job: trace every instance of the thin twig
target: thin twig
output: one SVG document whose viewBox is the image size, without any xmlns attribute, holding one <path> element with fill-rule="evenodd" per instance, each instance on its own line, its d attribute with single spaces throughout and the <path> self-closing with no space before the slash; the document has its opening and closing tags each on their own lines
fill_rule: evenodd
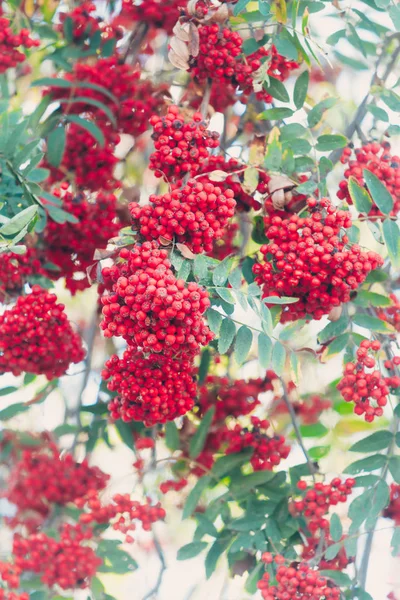
<svg viewBox="0 0 400 600">
<path fill-rule="evenodd" d="M 153 588 L 147 593 L 145 595 L 142 600 L 148 600 L 151 598 L 156 598 L 157 596 L 163 580 L 164 573 L 167 567 L 165 557 L 160 543 L 156 534 L 153 529 L 153 538 L 154 544 L 160 563 L 160 567 L 157 579 L 155 584 Z"/>
<path fill-rule="evenodd" d="M 286 405 L 289 412 L 297 440 L 304 455 L 310 472 L 310 473 L 315 481 L 315 474 L 318 470 L 310 458 L 306 448 L 303 441 L 299 426 L 297 421 L 297 417 L 292 404 L 289 398 L 287 388 L 283 378 L 280 378 L 283 390 L 283 399 Z"/>
</svg>

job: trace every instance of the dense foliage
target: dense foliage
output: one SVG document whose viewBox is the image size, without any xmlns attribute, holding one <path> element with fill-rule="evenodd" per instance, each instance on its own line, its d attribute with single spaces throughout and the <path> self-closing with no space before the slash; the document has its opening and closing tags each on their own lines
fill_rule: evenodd
<svg viewBox="0 0 400 600">
<path fill-rule="evenodd" d="M 400 299 L 398 295 L 400 260 L 400 148 L 399 143 L 400 5 L 394 0 L 126 0 L 2 0 L 0 6 L 0 371 L 2 378 L 0 417 L 1 539 L 0 600 L 71 599 L 82 588 L 94 600 L 114 600 L 113 592 L 102 580 L 104 573 L 125 575 L 139 568 L 134 551 L 146 536 L 161 565 L 145 598 L 158 598 L 167 566 L 160 532 L 175 511 L 195 525 L 177 554 L 179 562 L 203 555 L 207 579 L 219 568 L 242 580 L 244 595 L 271 600 L 372 600 L 368 579 L 371 551 L 380 530 L 391 530 L 391 548 L 381 550 L 396 557 L 400 552 Z M 121 461 L 134 482 L 113 492 L 113 460 Z M 347 97 L 357 86 L 366 88 L 364 97 Z M 33 411 L 43 402 L 46 408 L 37 424 Z M 53 417 L 59 399 L 64 403 L 63 417 Z M 114 458 L 103 464 L 100 457 L 105 446 Z"/>
</svg>

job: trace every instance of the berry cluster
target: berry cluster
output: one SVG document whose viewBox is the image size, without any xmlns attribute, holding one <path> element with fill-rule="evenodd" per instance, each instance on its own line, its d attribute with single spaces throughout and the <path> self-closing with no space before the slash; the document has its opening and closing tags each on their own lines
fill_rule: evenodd
<svg viewBox="0 0 400 600">
<path fill-rule="evenodd" d="M 355 483 L 354 479 L 349 478 L 344 481 L 337 477 L 332 480 L 330 484 L 316 483 L 312 486 L 308 486 L 307 482 L 303 480 L 299 481 L 297 485 L 298 489 L 302 494 L 302 498 L 292 502 L 291 509 L 296 516 L 301 515 L 305 517 L 309 531 L 313 534 L 319 530 L 327 530 L 329 527 L 329 522 L 325 517 L 328 513 L 330 507 L 347 501 L 347 497 L 351 494 Z"/>
<path fill-rule="evenodd" d="M 400 302 L 395 294 L 390 294 L 389 297 L 391 301 L 391 305 L 386 308 L 381 308 L 377 309 L 377 316 L 381 319 L 393 326 L 397 332 L 400 332 Z"/>
<path fill-rule="evenodd" d="M 219 134 L 208 130 L 201 114 L 196 112 L 191 120 L 185 122 L 185 117 L 180 113 L 178 106 L 169 106 L 166 116 L 162 117 L 155 115 L 151 117 L 150 122 L 154 130 L 152 137 L 154 141 L 155 150 L 150 157 L 150 168 L 155 171 L 157 177 L 164 177 L 170 181 L 175 181 L 179 182 L 182 177 L 189 173 L 192 177 L 199 171 L 203 162 L 209 155 L 209 149 L 216 148 L 219 144 Z"/>
<path fill-rule="evenodd" d="M 89 43 L 96 32 L 101 32 L 102 42 L 112 39 L 120 39 L 123 34 L 121 29 L 105 22 L 99 17 L 95 17 L 96 5 L 90 0 L 82 0 L 79 6 L 74 7 L 70 12 L 63 12 L 59 13 L 60 25 L 56 28 L 63 33 L 66 21 L 70 19 L 72 22 L 72 35 L 74 43 L 81 45 Z"/>
<path fill-rule="evenodd" d="M 109 404 L 109 408 L 112 418 L 126 421 L 142 421 L 148 428 L 157 423 L 164 423 L 168 420 L 172 420 L 184 414 L 193 407 L 196 394 L 196 386 L 193 367 L 190 360 L 182 358 L 172 358 L 159 354 L 151 354 L 147 357 L 133 347 L 128 347 L 121 359 L 114 355 L 106 362 L 102 375 L 103 380 L 109 380 L 108 389 L 118 393 L 118 397 L 113 399 Z"/>
<path fill-rule="evenodd" d="M 344 375 L 338 384 L 337 388 L 346 402 L 355 402 L 354 413 L 358 415 L 364 415 L 365 421 L 372 422 L 375 417 L 379 417 L 383 415 L 383 408 L 387 403 L 390 390 L 387 379 L 381 375 L 380 371 L 375 369 L 376 359 L 371 354 L 380 350 L 381 344 L 377 341 L 373 341 L 363 340 L 357 350 L 356 355 L 357 359 L 355 363 L 346 363 L 344 371 Z"/>
<path fill-rule="evenodd" d="M 50 175 L 47 181 L 50 185 L 73 178 L 76 185 L 79 189 L 94 191 L 109 191 L 120 185 L 114 176 L 114 169 L 119 160 L 114 154 L 115 147 L 120 142 L 120 135 L 107 129 L 104 147 L 85 129 L 74 123 L 70 123 L 66 128 L 66 143 L 62 161 L 59 167 L 52 166 L 45 158 L 42 162 L 42 166 L 50 170 Z M 81 160 L 83 155 L 85 159 Z"/>
<path fill-rule="evenodd" d="M 310 197 L 307 202 L 309 216 L 302 218 L 295 214 L 285 219 L 275 215 L 267 224 L 266 234 L 270 241 L 259 249 L 266 259 L 254 265 L 253 270 L 258 284 L 263 286 L 263 296 L 287 296 L 297 298 L 298 302 L 284 306 L 281 317 L 281 322 L 293 321 L 307 316 L 319 320 L 334 307 L 350 300 L 350 293 L 364 281 L 369 272 L 384 263 L 382 258 L 374 252 L 364 252 L 356 243 L 348 248 L 348 237 L 340 231 L 351 227 L 351 218 L 348 212 L 336 209 L 327 199 L 316 200 Z"/>
<path fill-rule="evenodd" d="M 338 198 L 345 199 L 348 203 L 352 203 L 348 187 L 348 179 L 353 176 L 360 185 L 365 185 L 363 173 L 364 169 L 366 169 L 374 174 L 386 187 L 394 199 L 394 206 L 391 215 L 396 216 L 400 210 L 400 157 L 396 155 L 391 155 L 391 148 L 388 142 L 381 143 L 373 142 L 364 145 L 360 148 L 355 150 L 355 156 L 352 160 L 353 153 L 350 148 L 344 148 L 342 155 L 341 162 L 349 165 L 344 173 L 345 179 L 340 182 L 337 194 Z M 370 211 L 369 215 L 382 215 L 377 206 L 373 206 Z"/>
<path fill-rule="evenodd" d="M 339 600 L 340 596 L 340 589 L 332 582 L 319 574 L 319 571 L 314 569 L 305 563 L 293 563 L 289 566 L 282 565 L 278 567 L 276 575 L 277 585 L 271 585 L 270 580 L 270 575 L 267 571 L 257 585 L 264 600 Z"/>
<path fill-rule="evenodd" d="M 15 533 L 13 543 L 13 556 L 16 567 L 25 572 L 32 572 L 40 575 L 41 581 L 49 587 L 58 586 L 63 589 L 84 588 L 89 587 L 92 578 L 103 561 L 97 556 L 92 548 L 82 543 L 92 538 L 92 530 L 84 530 L 81 526 L 65 524 L 61 528 L 59 541 L 43 533 L 35 533 L 25 537 Z"/>
<path fill-rule="evenodd" d="M 237 252 L 238 250 L 238 246 L 236 242 L 236 237 L 239 230 L 239 224 L 231 222 L 227 224 L 224 231 L 224 235 L 222 239 L 217 239 L 214 241 L 212 249 L 207 253 L 207 255 L 221 261 L 228 256 Z"/>
<path fill-rule="evenodd" d="M 31 275 L 35 275 L 41 273 L 41 265 L 36 248 L 27 248 L 26 254 L 16 254 L 11 252 L 2 254 L 0 264 L 0 301 L 4 303 L 9 301 L 14 297 L 21 293 L 26 282 Z"/>
<path fill-rule="evenodd" d="M 327 559 L 325 555 L 327 549 L 335 543 L 331 538 L 328 531 L 324 531 L 323 542 L 323 546 L 322 546 L 320 537 L 308 537 L 307 542 L 304 546 L 301 556 L 303 560 L 310 561 L 318 557 L 318 565 L 321 570 L 334 570 L 343 571 L 350 563 L 354 562 L 354 558 L 348 556 L 344 544 L 343 545 L 335 557 L 331 559 Z M 344 540 L 346 536 L 342 536 L 342 540 Z"/>
<path fill-rule="evenodd" d="M 63 505 L 67 504 L 85 496 L 90 492 L 104 489 L 110 477 L 96 467 L 90 467 L 86 459 L 81 463 L 77 463 L 72 454 L 66 453 L 60 455 L 58 449 L 54 443 L 50 443 L 44 448 L 33 448 L 24 450 L 20 460 L 14 465 L 9 476 L 6 497 L 10 503 L 15 504 L 19 512 L 32 511 L 44 517 L 50 513 L 52 504 Z"/>
<path fill-rule="evenodd" d="M 163 238 L 186 244 L 194 253 L 209 252 L 213 249 L 213 241 L 223 238 L 228 219 L 233 216 L 236 203 L 233 198 L 234 192 L 228 189 L 224 191 L 218 186 L 208 183 L 204 184 L 191 178 L 183 189 L 175 189 L 170 193 L 159 196 L 154 195 L 150 196 L 150 205 L 141 206 L 136 203 L 130 203 L 130 211 L 133 221 L 134 228 L 138 230 L 143 237 L 148 240 Z"/>
<path fill-rule="evenodd" d="M 163 87 L 156 91 L 151 82 L 146 80 L 140 81 L 140 71 L 123 62 L 116 56 L 98 60 L 93 64 L 77 62 L 72 73 L 66 75 L 65 78 L 72 83 L 76 84 L 76 88 L 63 88 L 57 87 L 57 79 L 54 86 L 48 88 L 46 93 L 50 93 L 55 100 L 62 99 L 68 99 L 69 103 L 63 105 L 66 112 L 90 114 L 106 136 L 110 130 L 128 134 L 136 137 L 146 131 L 150 117 L 156 113 L 162 103 L 161 92 Z M 99 102 L 108 107 L 115 120 L 111 123 L 109 115 L 104 110 L 93 105 L 92 101 Z M 103 93 L 99 87 L 105 90 L 112 89 L 113 93 L 111 97 Z M 73 103 L 74 95 L 79 97 L 79 101 Z M 96 88 L 85 87 L 85 83 Z M 87 97 L 87 103 L 83 100 Z"/>
<path fill-rule="evenodd" d="M 191 60 L 190 72 L 194 78 L 203 83 L 209 79 L 213 79 L 215 83 L 223 86 L 223 87 L 231 85 L 235 80 L 236 70 L 240 63 L 236 59 L 242 52 L 242 39 L 239 33 L 232 31 L 224 26 L 221 30 L 219 24 L 211 24 L 209 25 L 202 25 L 198 28 L 199 38 L 199 51 L 196 57 Z"/>
<path fill-rule="evenodd" d="M 134 541 L 131 535 L 136 529 L 136 521 L 140 521 L 143 530 L 150 531 L 153 523 L 164 519 L 166 515 L 165 511 L 159 503 L 152 506 L 149 499 L 143 504 L 136 500 L 132 500 L 129 494 L 117 494 L 113 496 L 110 503 L 106 504 L 102 504 L 97 492 L 92 491 L 85 500 L 77 501 L 76 503 L 78 507 L 88 509 L 80 515 L 80 522 L 85 524 L 104 523 L 110 524 L 114 531 L 118 531 L 124 534 L 126 542 L 131 543 Z"/>
<path fill-rule="evenodd" d="M 215 408 L 214 421 L 223 421 L 229 416 L 237 418 L 242 415 L 250 414 L 259 403 L 258 398 L 259 394 L 270 389 L 268 379 L 250 379 L 249 381 L 241 380 L 230 381 L 228 377 L 221 377 L 213 375 L 208 375 L 199 389 L 199 398 L 198 402 L 199 412 L 199 416 L 204 415 L 213 405 Z"/>
<path fill-rule="evenodd" d="M 158 29 L 163 29 L 167 34 L 171 34 L 174 26 L 180 15 L 180 7 L 185 5 L 185 0 L 143 0 L 139 2 L 135 0 L 122 0 L 122 4 L 120 20 L 129 23 L 129 21 L 144 23 L 151 27 Z"/>
<path fill-rule="evenodd" d="M 161 483 L 159 487 L 160 490 L 162 494 L 165 494 L 172 490 L 173 491 L 177 491 L 177 492 L 185 488 L 188 483 L 188 481 L 186 478 L 182 478 L 178 480 L 167 480 Z"/>
<path fill-rule="evenodd" d="M 332 405 L 331 401 L 318 395 L 313 395 L 311 396 L 298 399 L 291 402 L 295 413 L 302 424 L 307 425 L 318 423 L 321 413 L 330 408 Z M 272 409 L 273 414 L 288 414 L 289 412 L 287 405 L 282 398 L 278 398 L 276 402 L 273 404 Z"/>
<path fill-rule="evenodd" d="M 34 285 L 30 294 L 26 296 L 20 296 L 13 308 L 5 311 L 0 317 L 0 373 L 12 372 L 15 376 L 25 372 L 36 374 L 44 374 L 49 379 L 64 375 L 71 363 L 77 363 L 83 360 L 85 354 L 82 345 L 81 339 L 73 330 L 64 309 L 64 304 L 57 304 L 57 297 L 38 286 Z"/>
<path fill-rule="evenodd" d="M 117 198 L 112 194 L 104 192 L 99 192 L 92 201 L 83 193 L 74 194 L 65 190 L 69 186 L 62 183 L 61 190 L 52 191 L 54 195 L 62 198 L 62 208 L 77 219 L 76 223 L 65 222 L 61 225 L 49 219 L 43 235 L 44 251 L 46 262 L 50 262 L 58 267 L 57 271 L 50 269 L 46 273 L 51 279 L 65 278 L 66 287 L 73 293 L 91 286 L 86 271 L 93 262 L 94 253 L 96 249 L 105 249 L 109 239 L 117 236 L 120 226 L 116 221 Z"/>
<path fill-rule="evenodd" d="M 268 435 L 267 431 L 270 426 L 269 421 L 260 419 L 253 416 L 251 419 L 251 429 L 244 428 L 237 424 L 232 430 L 227 429 L 222 437 L 227 444 L 225 454 L 237 453 L 247 448 L 253 448 L 254 452 L 250 460 L 251 465 L 255 471 L 264 470 L 271 470 L 276 466 L 284 459 L 288 457 L 291 448 L 286 444 L 285 438 L 281 435 L 276 434 L 272 436 Z"/>
<path fill-rule="evenodd" d="M 212 338 L 212 334 L 201 317 L 210 304 L 207 292 L 194 282 L 185 285 L 184 281 L 177 279 L 171 269 L 171 265 L 166 251 L 159 248 L 156 242 L 146 242 L 142 245 L 137 244 L 130 250 L 123 248 L 118 256 L 124 261 L 102 271 L 104 279 L 113 282 L 112 293 L 102 297 L 104 319 L 101 325 L 106 337 L 122 336 L 130 345 L 143 348 L 147 352 L 163 352 L 166 357 L 182 352 L 187 356 L 197 354 L 201 345 L 206 345 Z"/>
<path fill-rule="evenodd" d="M 389 505 L 384 509 L 383 516 L 387 518 L 393 519 L 397 527 L 400 525 L 400 484 L 392 483 L 390 487 L 390 500 Z"/>
<path fill-rule="evenodd" d="M 13 33 L 9 19 L 3 16 L 3 10 L 0 5 L 0 74 L 4 73 L 9 69 L 15 67 L 25 60 L 25 55 L 18 50 L 18 47 L 30 48 L 39 46 L 40 42 L 31 38 L 28 29 L 21 29 L 17 35 Z"/>
</svg>

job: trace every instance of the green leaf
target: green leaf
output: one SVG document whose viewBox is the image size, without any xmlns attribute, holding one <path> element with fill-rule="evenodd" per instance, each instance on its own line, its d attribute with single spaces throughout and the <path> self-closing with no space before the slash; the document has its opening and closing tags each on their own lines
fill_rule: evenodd
<svg viewBox="0 0 400 600">
<path fill-rule="evenodd" d="M 363 314 L 356 314 L 353 318 L 353 322 L 354 324 L 367 329 L 373 331 L 381 333 L 386 333 L 394 330 L 393 328 L 385 322 L 378 318 Z"/>
<path fill-rule="evenodd" d="M 221 478 L 226 475 L 230 471 L 239 467 L 248 462 L 251 457 L 253 453 L 253 448 L 249 448 L 239 453 L 228 454 L 217 459 L 212 468 L 212 472 L 216 477 Z"/>
<path fill-rule="evenodd" d="M 233 15 L 236 16 L 240 13 L 244 11 L 244 10 L 247 6 L 249 4 L 250 0 L 238 0 L 238 2 L 234 5 L 233 10 Z"/>
<path fill-rule="evenodd" d="M 258 335 L 258 355 L 260 364 L 263 369 L 267 369 L 270 365 L 272 358 L 272 342 L 269 336 L 262 332 Z"/>
<path fill-rule="evenodd" d="M 303 437 L 321 437 L 325 436 L 328 432 L 328 429 L 321 423 L 314 423 L 316 424 L 306 425 L 301 425 L 300 428 L 301 433 Z"/>
<path fill-rule="evenodd" d="M 104 87 L 90 82 L 82 81 L 72 81 L 59 78 L 46 77 L 36 80 L 31 83 L 31 87 L 46 87 L 70 89 L 91 89 L 97 91 L 101 93 L 113 101 L 117 105 L 119 105 L 119 99 L 108 89 Z M 80 101 L 85 102 L 86 98 Z"/>
<path fill-rule="evenodd" d="M 400 234 L 399 227 L 397 222 L 390 219 L 387 219 L 383 222 L 382 227 L 383 237 L 385 242 L 390 260 L 395 268 L 400 268 Z"/>
<path fill-rule="evenodd" d="M 392 556 L 397 557 L 400 553 L 400 527 L 396 527 L 393 532 L 392 539 L 391 537 L 391 542 Z"/>
<path fill-rule="evenodd" d="M 321 120 L 325 111 L 333 107 L 336 103 L 336 98 L 328 98 L 321 101 L 316 106 L 312 108 L 307 117 L 308 123 L 311 128 L 315 127 Z"/>
<path fill-rule="evenodd" d="M 222 322 L 220 329 L 218 343 L 218 352 L 221 354 L 225 354 L 230 347 L 232 343 L 236 333 L 236 328 L 235 323 L 228 318 L 225 318 Z"/>
<path fill-rule="evenodd" d="M 290 100 L 287 90 L 282 82 L 275 78 L 270 76 L 268 82 L 264 82 L 263 85 L 264 89 L 274 98 L 282 102 L 289 102 Z"/>
<path fill-rule="evenodd" d="M 387 89 L 384 89 L 381 95 L 381 98 L 390 109 L 396 112 L 400 112 L 400 96 L 391 90 Z"/>
<path fill-rule="evenodd" d="M 270 304 L 283 305 L 297 303 L 299 300 L 299 298 L 283 296 L 282 297 L 274 296 L 269 296 L 264 298 L 263 297 L 263 302 Z"/>
<path fill-rule="evenodd" d="M 179 431 L 175 423 L 172 421 L 165 424 L 165 439 L 166 445 L 170 450 L 174 451 L 179 449 L 180 447 Z"/>
<path fill-rule="evenodd" d="M 293 100 L 296 107 L 298 109 L 302 108 L 307 95 L 308 88 L 309 82 L 309 73 L 306 69 L 297 79 L 294 88 L 293 96 Z"/>
<path fill-rule="evenodd" d="M 47 159 L 50 164 L 54 167 L 58 167 L 62 160 L 65 148 L 66 138 L 65 129 L 62 127 L 57 127 L 56 129 L 52 130 L 49 134 L 47 138 Z"/>
<path fill-rule="evenodd" d="M 288 108 L 282 107 L 278 108 L 267 109 L 258 115 L 258 119 L 263 120 L 279 120 L 290 117 L 294 114 L 294 111 Z"/>
<path fill-rule="evenodd" d="M 330 535 L 333 541 L 337 542 L 341 539 L 343 532 L 341 521 L 339 517 L 335 512 L 331 517 L 330 522 Z"/>
<path fill-rule="evenodd" d="M 210 476 L 204 474 L 197 482 L 189 494 L 185 503 L 182 514 L 182 518 L 185 519 L 191 516 L 195 510 L 198 504 L 202 494 L 209 485 L 212 480 Z"/>
<path fill-rule="evenodd" d="M 228 257 L 217 265 L 213 272 L 213 282 L 214 286 L 221 287 L 219 286 L 224 286 L 227 280 L 232 267 L 233 263 L 235 259 L 234 257 Z"/>
<path fill-rule="evenodd" d="M 375 452 L 386 448 L 390 445 L 393 440 L 393 435 L 390 431 L 384 430 L 382 431 L 378 431 L 357 442 L 351 446 L 349 450 L 353 452 L 368 453 Z"/>
<path fill-rule="evenodd" d="M 206 557 L 205 562 L 206 577 L 209 579 L 215 570 L 218 559 L 222 555 L 229 544 L 231 539 L 230 537 L 227 537 L 216 540 L 211 547 Z"/>
<path fill-rule="evenodd" d="M 389 14 L 395 27 L 398 32 L 400 31 L 400 9 L 399 5 L 391 5 L 389 9 Z"/>
<path fill-rule="evenodd" d="M 383 109 L 372 104 L 367 107 L 369 112 L 377 119 L 382 121 L 385 122 L 389 122 L 389 117 L 387 113 L 384 109 Z"/>
<path fill-rule="evenodd" d="M 348 187 L 350 195 L 354 205 L 359 212 L 367 214 L 369 213 L 372 207 L 373 203 L 369 193 L 364 187 L 360 186 L 356 179 L 352 175 L 349 179 Z"/>
<path fill-rule="evenodd" d="M 195 557 L 201 552 L 208 546 L 208 542 L 194 542 L 187 544 L 179 549 L 177 555 L 177 560 L 187 560 Z"/>
<path fill-rule="evenodd" d="M 98 142 L 101 147 L 104 147 L 105 143 L 105 138 L 103 133 L 101 129 L 93 122 L 87 120 L 75 115 L 67 115 L 67 120 L 78 125 L 90 133 L 94 139 Z"/>
<path fill-rule="evenodd" d="M 349 22 L 348 26 L 352 35 L 351 36 L 353 42 L 354 40 L 354 45 L 361 53 L 366 59 L 367 57 L 366 46 L 365 44 L 358 34 L 357 30 L 356 29 L 353 24 Z"/>
<path fill-rule="evenodd" d="M 133 431 L 130 424 L 124 422 L 120 420 L 115 422 L 115 426 L 121 439 L 126 446 L 132 450 L 134 450 L 134 444 Z"/>
<path fill-rule="evenodd" d="M 4 396 L 16 392 L 14 391 L 18 391 L 18 388 L 13 386 L 9 386 L 2 389 L 0 389 L 0 396 Z"/>
<path fill-rule="evenodd" d="M 317 139 L 316 149 L 321 152 L 330 151 L 336 149 L 344 148 L 348 142 L 347 138 L 342 135 L 336 134 L 334 135 L 320 135 Z"/>
<path fill-rule="evenodd" d="M 29 406 L 25 404 L 21 403 L 17 403 L 9 406 L 0 411 L 0 421 L 5 421 L 10 419 L 17 415 L 27 411 L 29 410 Z"/>
<path fill-rule="evenodd" d="M 396 483 L 400 483 L 400 456 L 394 456 L 389 458 L 389 470 L 393 478 Z"/>
<path fill-rule="evenodd" d="M 269 471 L 259 471 L 253 473 L 249 475 L 243 475 L 239 477 L 235 478 L 231 486 L 231 490 L 234 495 L 236 495 L 239 493 L 245 493 L 266 483 L 270 481 L 275 477 L 276 477 L 276 473 Z"/>
<path fill-rule="evenodd" d="M 356 304 L 360 306 L 367 307 L 371 305 L 375 307 L 386 307 L 391 306 L 391 300 L 386 296 L 365 290 L 360 290 L 357 294 L 356 298 L 352 301 Z"/>
<path fill-rule="evenodd" d="M 202 419 L 198 428 L 193 436 L 190 441 L 189 448 L 189 456 L 192 458 L 196 458 L 200 454 L 204 447 L 207 436 L 213 419 L 215 411 L 215 406 L 212 406 L 205 414 Z"/>
<path fill-rule="evenodd" d="M 117 125 L 115 116 L 108 106 L 101 102 L 93 98 L 82 96 L 78 96 L 71 99 L 60 99 L 57 101 L 61 104 L 67 104 L 82 103 L 94 106 L 106 114 L 109 120 L 115 128 Z"/>
<path fill-rule="evenodd" d="M 247 326 L 243 325 L 239 328 L 236 337 L 235 348 L 234 353 L 235 359 L 238 365 L 242 365 L 245 361 L 247 357 L 251 347 L 253 339 L 253 335 L 251 330 Z"/>
<path fill-rule="evenodd" d="M 326 43 L 330 45 L 336 45 L 337 42 L 341 39 L 345 37 L 346 37 L 347 33 L 346 29 L 341 29 L 332 34 L 326 39 Z"/>
<path fill-rule="evenodd" d="M 60 425 L 53 430 L 53 434 L 57 437 L 60 437 L 64 435 L 68 435 L 77 433 L 80 429 L 75 425 L 65 423 L 61 425 Z"/>
<path fill-rule="evenodd" d="M 350 586 L 352 582 L 349 576 L 342 572 L 334 570 L 321 570 L 320 573 L 321 575 L 330 579 L 340 587 L 346 587 Z"/>
<path fill-rule="evenodd" d="M 340 542 L 341 543 L 336 543 L 329 546 L 325 552 L 325 556 L 324 554 L 326 560 L 331 560 L 335 558 L 340 551 L 343 546 L 344 545 Z"/>
<path fill-rule="evenodd" d="M 393 199 L 390 193 L 387 189 L 385 185 L 379 180 L 377 176 L 367 169 L 363 169 L 363 176 L 369 191 L 376 206 L 380 209 L 383 214 L 389 214 L 393 208 Z"/>
<path fill-rule="evenodd" d="M 276 341 L 273 348 L 272 355 L 272 369 L 278 376 L 282 374 L 285 365 L 286 355 L 286 351 L 284 346 L 278 341 Z"/>
<path fill-rule="evenodd" d="M 223 319 L 222 314 L 215 310 L 211 308 L 209 308 L 206 313 L 206 316 L 208 325 L 212 332 L 218 335 L 219 330 Z"/>
<path fill-rule="evenodd" d="M 13 217 L 4 225 L 0 229 L 0 234 L 6 236 L 13 236 L 19 232 L 30 223 L 37 213 L 38 207 L 35 205 L 28 207 L 17 214 Z"/>
<path fill-rule="evenodd" d="M 46 208 L 52 220 L 57 223 L 62 224 L 66 222 L 74 223 L 78 223 L 78 219 L 73 215 L 69 213 L 58 207 L 53 206 L 49 204 L 46 204 Z"/>
<path fill-rule="evenodd" d="M 319 343 L 324 343 L 331 339 L 336 337 L 341 334 L 347 329 L 349 321 L 347 315 L 343 314 L 337 321 L 333 321 L 329 323 L 321 330 L 317 336 Z"/>
<path fill-rule="evenodd" d="M 271 143 L 269 143 L 267 147 L 267 151 L 265 156 L 264 163 L 265 168 L 272 171 L 279 171 L 281 165 L 282 159 L 282 145 L 278 141 L 274 139 Z"/>
<path fill-rule="evenodd" d="M 222 300 L 223 300 L 229 304 L 236 304 L 235 298 L 234 298 L 232 294 L 227 288 L 223 287 L 216 287 L 215 290 Z"/>
<path fill-rule="evenodd" d="M 263 572 L 264 566 L 262 562 L 259 562 L 254 568 L 249 575 L 246 581 L 245 587 L 245 591 L 251 594 L 255 594 L 257 591 L 257 584 L 261 577 Z"/>
<path fill-rule="evenodd" d="M 376 454 L 371 456 L 354 462 L 349 465 L 344 471 L 345 473 L 352 474 L 356 474 L 360 473 L 364 471 L 369 472 L 382 468 L 386 464 L 387 458 L 386 456 L 380 454 Z"/>
</svg>

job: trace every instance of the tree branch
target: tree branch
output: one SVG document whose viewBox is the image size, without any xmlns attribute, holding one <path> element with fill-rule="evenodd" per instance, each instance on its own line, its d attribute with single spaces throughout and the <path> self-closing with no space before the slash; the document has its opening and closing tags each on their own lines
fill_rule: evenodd
<svg viewBox="0 0 400 600">
<path fill-rule="evenodd" d="M 149 600 L 158 596 L 159 589 L 161 586 L 163 579 L 164 573 L 167 567 L 165 557 L 161 545 L 155 532 L 153 530 L 153 538 L 154 544 L 160 563 L 160 567 L 157 579 L 155 584 L 153 588 L 147 593 L 145 595 L 141 600 Z"/>
</svg>

